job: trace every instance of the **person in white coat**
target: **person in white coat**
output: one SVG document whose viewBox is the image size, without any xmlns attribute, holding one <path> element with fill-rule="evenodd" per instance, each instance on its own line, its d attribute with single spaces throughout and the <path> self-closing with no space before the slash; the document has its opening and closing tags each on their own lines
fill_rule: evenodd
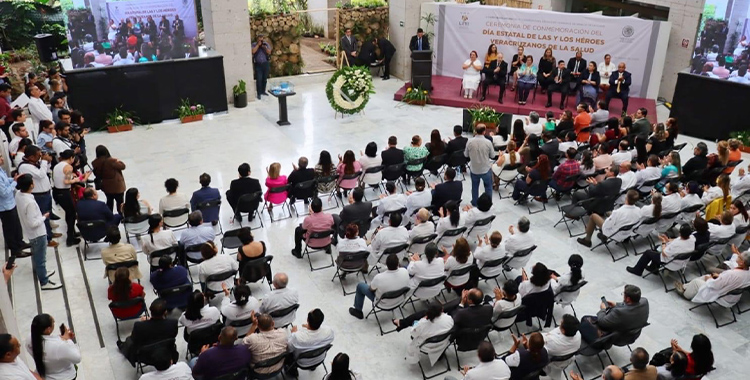
<svg viewBox="0 0 750 380">
<path fill-rule="evenodd" d="M 386 183 L 386 191 L 389 193 L 380 195 L 380 202 L 376 208 L 377 216 L 372 222 L 372 226 L 376 228 L 382 224 L 388 224 L 384 217 L 385 212 L 391 212 L 406 208 L 407 208 L 407 196 L 401 193 L 397 193 L 397 189 L 395 183 L 391 181 Z"/>
<path fill-rule="evenodd" d="M 369 247 L 371 254 L 368 258 L 368 262 L 370 265 L 374 265 L 379 262 L 385 249 L 408 243 L 409 239 L 409 233 L 407 229 L 401 225 L 402 219 L 402 215 L 398 213 L 392 215 L 389 221 L 389 226 L 380 228 L 374 232 L 371 243 Z M 402 258 L 405 256 L 399 256 Z"/>
<path fill-rule="evenodd" d="M 460 270 L 473 265 L 474 259 L 471 253 L 468 241 L 464 238 L 460 237 L 456 241 L 450 254 L 447 249 L 443 248 L 445 260 L 444 270 L 447 277 L 446 286 L 454 288 L 465 288 L 464 286 L 468 284 L 470 277 L 469 273 L 463 275 L 451 276 L 452 272 Z"/>
<path fill-rule="evenodd" d="M 562 318 L 560 326 L 547 333 L 543 333 L 545 348 L 550 357 L 561 357 L 578 351 L 581 345 L 581 336 L 578 331 L 580 323 L 576 317 L 566 313 Z M 562 372 L 573 362 L 574 358 L 560 362 L 551 362 L 545 367 L 545 371 L 550 378 L 554 380 L 562 379 Z"/>
<path fill-rule="evenodd" d="M 442 305 L 439 301 L 433 301 L 428 307 L 425 317 L 417 322 L 411 332 L 411 341 L 407 347 L 406 362 L 413 364 L 419 363 L 420 350 L 425 352 L 428 355 L 431 365 L 435 364 L 449 344 L 449 338 L 443 341 L 438 343 L 427 344 L 420 348 L 424 341 L 431 337 L 443 334 L 449 331 L 453 328 L 454 324 L 452 317 L 444 313 Z M 442 261 L 440 258 L 436 260 Z"/>
<path fill-rule="evenodd" d="M 696 194 L 700 191 L 700 187 L 698 183 L 694 181 L 689 181 L 686 186 L 684 190 L 680 192 L 681 199 L 680 204 L 681 211 L 687 208 L 698 204 L 703 205 L 701 198 Z M 695 212 L 682 212 L 681 215 L 681 221 L 686 223 L 690 223 L 695 217 Z"/>
<path fill-rule="evenodd" d="M 732 199 L 737 200 L 748 201 L 748 195 L 742 196 L 750 190 L 750 175 L 746 175 L 746 172 L 744 168 L 739 168 L 739 178 L 733 183 L 731 183 L 731 191 Z M 747 169 L 750 170 L 750 164 Z"/>
<path fill-rule="evenodd" d="M 479 271 L 483 276 L 488 277 L 499 276 L 502 272 L 503 267 L 499 265 L 494 267 L 484 268 L 486 263 L 506 257 L 506 253 L 505 248 L 502 244 L 502 236 L 499 231 L 495 231 L 488 237 L 486 234 L 483 239 L 479 240 L 477 248 L 474 253 L 474 258 Z"/>
<path fill-rule="evenodd" d="M 743 288 L 750 286 L 750 272 L 748 267 L 750 263 L 750 251 L 741 253 L 737 259 L 737 268 L 724 271 L 718 274 L 714 273 L 697 278 L 684 285 L 678 281 L 675 284 L 677 292 L 687 299 L 695 303 L 702 303 L 715 302 L 721 306 L 728 308 L 736 304 L 742 295 L 726 295 L 730 292 L 736 289 Z"/>
<path fill-rule="evenodd" d="M 524 216 L 519 219 L 517 226 L 517 231 L 513 225 L 509 226 L 509 234 L 504 243 L 505 250 L 509 256 L 513 255 L 520 251 L 530 248 L 535 245 L 535 240 L 534 236 L 530 231 L 530 220 Z M 527 255 L 526 257 L 514 258 L 508 261 L 506 265 L 512 268 L 522 268 L 527 264 L 531 257 L 531 255 Z"/>
<path fill-rule="evenodd" d="M 584 278 L 582 270 L 583 262 L 582 256 L 578 254 L 571 254 L 568 260 L 570 271 L 558 277 L 554 272 L 551 276 L 552 279 L 551 284 L 555 297 L 555 301 L 564 306 L 572 304 L 576 300 L 580 293 L 580 289 L 573 292 L 561 292 L 564 287 L 578 285 Z"/>
<path fill-rule="evenodd" d="M 250 319 L 253 313 L 259 313 L 260 307 L 260 303 L 256 298 L 251 295 L 251 290 L 247 284 L 243 284 L 235 287 L 233 291 L 234 297 L 234 302 L 230 302 L 230 298 L 227 294 L 228 290 L 224 284 L 225 297 L 222 300 L 220 309 L 221 313 L 225 318 L 225 326 L 230 326 L 232 322 Z M 242 337 L 246 335 L 250 328 L 250 323 L 249 325 L 236 327 L 236 331 L 238 336 Z"/>
<path fill-rule="evenodd" d="M 416 219 L 414 216 L 418 209 L 431 207 L 432 201 L 432 192 L 429 190 L 425 190 L 426 186 L 426 182 L 424 178 L 420 177 L 415 180 L 415 191 L 411 192 L 412 191 L 407 192 L 406 205 L 407 210 L 406 212 L 403 224 L 406 224 L 410 221 L 415 223 Z"/>
<path fill-rule="evenodd" d="M 410 277 L 409 287 L 414 290 L 423 281 L 433 279 L 444 276 L 445 265 L 443 259 L 437 256 L 438 250 L 436 243 L 429 243 L 425 248 L 423 261 L 418 254 L 412 255 L 410 262 L 407 268 Z M 443 284 L 438 284 L 431 288 L 422 288 L 414 291 L 414 296 L 421 298 L 435 291 L 433 290 L 442 288 Z"/>
<path fill-rule="evenodd" d="M 479 237 L 488 233 L 492 226 L 489 224 L 482 226 L 475 226 L 475 223 L 493 216 L 492 210 L 492 197 L 491 193 L 483 193 L 477 200 L 477 207 L 473 207 L 469 205 L 464 206 L 462 214 L 464 221 L 464 225 L 467 229 L 465 235 L 468 241 L 475 247 L 478 242 Z"/>
<path fill-rule="evenodd" d="M 472 368 L 465 364 L 460 370 L 464 380 L 509 380 L 511 375 L 510 369 L 504 361 L 496 358 L 494 346 L 490 342 L 482 341 L 479 345 L 477 351 L 480 363 Z M 454 376 L 447 376 L 444 380 L 457 380 Z"/>
<path fill-rule="evenodd" d="M 27 344 L 27 349 L 35 363 L 37 373 L 46 380 L 73 380 L 78 376 L 76 367 L 81 361 L 81 353 L 79 348 L 73 340 L 75 336 L 72 330 L 67 329 L 60 335 L 52 335 L 57 331 L 54 318 L 47 314 L 39 314 L 32 319 L 31 326 L 31 336 Z"/>
<path fill-rule="evenodd" d="M 502 289 L 495 287 L 493 290 L 495 297 L 493 303 L 493 313 L 492 320 L 494 325 L 499 328 L 505 328 L 513 325 L 516 320 L 515 316 L 510 318 L 498 319 L 499 315 L 504 312 L 509 311 L 521 306 L 522 302 L 521 297 L 518 296 L 518 284 L 513 280 L 507 280 L 503 285 Z"/>
<path fill-rule="evenodd" d="M 591 215 L 586 226 L 586 237 L 576 239 L 578 243 L 587 247 L 592 247 L 591 238 L 597 226 L 601 227 L 601 232 L 597 234 L 601 241 L 605 241 L 610 237 L 616 241 L 620 241 L 630 236 L 631 231 L 627 231 L 617 232 L 623 227 L 635 224 L 642 219 L 641 212 L 639 208 L 634 205 L 639 196 L 637 192 L 631 189 L 626 194 L 625 204 L 621 207 L 613 211 L 611 215 L 605 219 L 601 216 L 595 213 Z"/>
</svg>

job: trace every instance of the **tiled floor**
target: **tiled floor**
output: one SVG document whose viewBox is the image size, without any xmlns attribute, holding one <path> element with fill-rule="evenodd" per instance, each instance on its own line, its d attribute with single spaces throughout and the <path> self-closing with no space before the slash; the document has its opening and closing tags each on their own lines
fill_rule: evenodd
<svg viewBox="0 0 750 380">
<path fill-rule="evenodd" d="M 246 161 L 253 167 L 253 177 L 265 178 L 264 169 L 273 162 L 281 162 L 283 172 L 288 173 L 301 154 L 316 162 L 319 150 L 326 149 L 336 156 L 349 148 L 357 152 L 372 140 L 382 149 L 389 135 L 397 135 L 402 146 L 415 134 L 426 136 L 436 127 L 444 135 L 461 122 L 461 109 L 428 106 L 423 108 L 402 105 L 391 100 L 394 92 L 404 84 L 397 80 L 383 82 L 376 80 L 377 91 L 363 115 L 336 118 L 325 97 L 323 84 L 297 85 L 297 95 L 289 100 L 290 127 L 276 126 L 277 108 L 275 100 L 266 98 L 240 110 L 232 109 L 228 115 L 208 117 L 202 122 L 183 125 L 172 123 L 135 128 L 132 132 L 113 134 L 95 133 L 86 138 L 92 154 L 96 145 L 105 144 L 113 155 L 126 163 L 125 177 L 128 186 L 140 188 L 142 198 L 156 206 L 165 192 L 162 183 L 171 176 L 181 181 L 180 191 L 188 194 L 199 187 L 198 176 L 205 171 L 213 177 L 212 185 L 220 188 L 222 194 L 237 175 L 236 167 Z M 584 255 L 587 284 L 575 305 L 578 316 L 595 313 L 602 295 L 612 300 L 620 299 L 623 285 L 630 283 L 640 286 L 651 305 L 650 325 L 636 343 L 652 353 L 667 346 L 673 337 L 687 347 L 693 334 L 703 331 L 712 339 L 718 368 L 711 379 L 742 378 L 745 368 L 743 360 L 750 351 L 749 321 L 746 315 L 739 316 L 739 322 L 717 330 L 706 310 L 689 312 L 690 303 L 671 293 L 666 295 L 657 277 L 641 279 L 627 273 L 624 268 L 636 261 L 632 256 L 616 263 L 601 249 L 592 252 L 577 245 L 562 226 L 552 227 L 560 217 L 553 202 L 546 211 L 529 216 L 538 247 L 530 263 L 540 261 L 555 269 L 566 270 L 567 256 L 576 252 Z M 253 231 L 257 238 L 265 241 L 274 259 L 274 271 L 288 272 L 291 286 L 300 291 L 301 306 L 296 323 L 303 323 L 307 311 L 318 306 L 326 315 L 326 323 L 334 328 L 336 336 L 328 361 L 338 352 L 346 352 L 352 357 L 352 365 L 368 379 L 419 379 L 419 369 L 404 362 L 405 349 L 410 339 L 407 331 L 380 337 L 374 319 L 358 321 L 347 313 L 354 296 L 343 297 L 338 282 L 330 282 L 334 269 L 310 273 L 307 263 L 296 259 L 288 253 L 293 244 L 293 229 L 302 220 L 295 218 L 271 223 L 265 215 L 266 228 Z M 52 314 L 58 322 L 71 320 L 83 353 L 80 379 L 136 379 L 135 371 L 116 350 L 115 325 L 107 307 L 106 288 L 102 263 L 98 260 L 80 261 L 75 249 L 61 246 L 57 251 L 48 250 L 48 267 L 56 267 L 65 280 L 66 292 L 43 292 L 41 302 L 43 311 Z M 18 260 L 19 267 L 12 283 L 16 314 L 24 336 L 29 333 L 29 322 L 37 312 L 37 301 L 31 276 L 31 260 Z M 528 211 L 494 195 L 495 228 L 503 231 Z M 579 361 L 589 379 L 600 371 L 598 360 L 586 357 Z M 617 365 L 627 363 L 629 354 L 626 348 L 615 348 L 610 352 Z M 498 353 L 507 350 L 512 342 L 506 334 L 501 339 L 492 333 Z M 238 227 L 229 224 L 230 210 L 222 208 L 222 223 L 225 230 Z M 262 298 L 269 290 L 264 284 L 252 287 L 255 297 Z M 695 139 L 680 137 L 678 141 L 692 144 L 683 150 L 683 158 L 687 159 Z M 302 373 L 302 379 L 319 379 L 324 375 L 321 368 L 312 374 Z M 462 361 L 468 364 L 477 363 L 474 353 L 462 354 Z M 143 280 L 149 302 L 155 298 L 148 280 Z M 469 199 L 470 183 L 464 182 L 464 199 Z M 148 263 L 141 257 L 141 270 L 148 274 Z M 128 334 L 130 323 L 122 323 L 123 336 Z M 659 120 L 665 120 L 667 111 L 661 107 Z M 455 354 L 449 355 L 455 377 Z M 103 340 L 100 344 L 96 326 L 100 326 Z M 98 247 L 93 247 L 90 256 L 98 256 Z M 486 293 L 492 289 L 483 283 L 482 288 Z M 181 353 L 186 348 L 178 337 Z M 559 317 L 564 312 L 557 308 L 554 314 Z M 348 279 L 349 289 L 355 285 L 354 280 Z"/>
</svg>

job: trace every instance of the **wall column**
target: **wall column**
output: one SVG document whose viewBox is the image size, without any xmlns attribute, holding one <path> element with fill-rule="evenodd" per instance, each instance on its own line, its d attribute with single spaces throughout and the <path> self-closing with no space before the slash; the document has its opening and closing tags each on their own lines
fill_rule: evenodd
<svg viewBox="0 0 750 380">
<path fill-rule="evenodd" d="M 255 100 L 255 84 L 253 78 L 252 51 L 252 42 L 247 2 L 234 0 L 201 0 L 201 5 L 206 45 L 223 56 L 223 61 L 228 103 L 233 102 L 232 88 L 241 78 L 247 82 L 248 100 L 251 101 Z"/>
<path fill-rule="evenodd" d="M 412 37 L 420 26 L 421 8 L 422 3 L 430 2 L 432 0 L 389 0 L 389 39 L 396 49 L 396 53 L 391 64 L 391 71 L 393 75 L 405 81 L 409 81 L 411 76 L 411 58 L 409 48 L 409 43 Z M 434 40 L 429 41 L 434 50 Z"/>
</svg>

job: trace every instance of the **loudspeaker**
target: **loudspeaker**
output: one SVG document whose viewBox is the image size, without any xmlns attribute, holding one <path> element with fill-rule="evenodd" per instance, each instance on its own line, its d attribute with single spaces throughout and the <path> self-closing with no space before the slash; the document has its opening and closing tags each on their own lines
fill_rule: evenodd
<svg viewBox="0 0 750 380">
<path fill-rule="evenodd" d="M 54 37 L 50 34 L 38 34 L 34 36 L 35 42 L 41 62 L 47 63 L 55 61 L 58 59 L 56 49 L 54 42 Z"/>
</svg>

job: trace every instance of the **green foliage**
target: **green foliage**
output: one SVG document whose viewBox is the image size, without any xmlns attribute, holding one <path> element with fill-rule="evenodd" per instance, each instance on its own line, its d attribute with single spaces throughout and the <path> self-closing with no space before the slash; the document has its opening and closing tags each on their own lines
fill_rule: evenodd
<svg viewBox="0 0 750 380">
<path fill-rule="evenodd" d="M 330 56 L 336 56 L 336 46 L 333 44 L 322 42 L 318 44 L 321 49 L 322 52 L 326 53 Z"/>
<path fill-rule="evenodd" d="M 284 76 L 289 76 L 301 74 L 304 63 L 302 62 L 297 63 L 293 63 L 289 61 L 285 61 L 287 62 L 284 62 L 282 71 Z"/>
<path fill-rule="evenodd" d="M 415 88 L 408 87 L 406 92 L 402 99 L 402 102 L 410 104 L 418 104 L 423 106 L 427 103 L 431 103 L 431 99 L 428 91 L 423 89 L 421 85 Z"/>
<path fill-rule="evenodd" d="M 368 67 L 343 67 L 334 73 L 326 86 L 326 93 L 328 101 L 335 112 L 346 114 L 353 114 L 361 112 L 365 107 L 369 101 L 369 95 L 375 93 L 371 75 Z"/>
<path fill-rule="evenodd" d="M 503 114 L 497 112 L 494 108 L 477 104 L 466 110 L 471 114 L 472 120 L 472 124 L 481 123 L 491 123 L 498 124 Z"/>
<path fill-rule="evenodd" d="M 47 33 L 53 35 L 53 39 L 57 50 L 68 50 L 68 44 L 66 28 L 62 25 L 48 23 L 43 25 L 41 30 L 43 33 Z"/>
<path fill-rule="evenodd" d="M 744 131 L 736 131 L 730 132 L 730 137 L 739 140 L 743 145 L 744 146 L 750 146 L 750 130 L 746 130 Z"/>
<path fill-rule="evenodd" d="M 33 3 L 18 1 L 12 1 L 12 12 L 0 12 L 0 32 L 3 39 L 6 42 L 6 46 L 12 49 L 28 45 L 33 42 L 32 38 L 35 33 L 36 26 L 31 18 L 31 14 L 37 11 Z"/>
<path fill-rule="evenodd" d="M 246 93 L 246 83 L 244 80 L 240 79 L 237 85 L 233 86 L 233 95 L 236 96 Z"/>
<path fill-rule="evenodd" d="M 110 112 L 105 115 L 105 120 L 106 126 L 121 126 L 135 123 L 136 117 L 134 112 L 127 111 L 122 109 L 122 107 L 118 107 L 111 112 Z"/>
<path fill-rule="evenodd" d="M 180 119 L 185 117 L 201 115 L 205 114 L 205 109 L 203 105 L 199 104 L 191 104 L 189 98 L 181 99 L 180 106 L 176 110 Z"/>
<path fill-rule="evenodd" d="M 388 5 L 386 1 L 384 0 L 351 0 L 351 5 L 354 7 L 361 7 L 370 8 L 383 7 Z"/>
<path fill-rule="evenodd" d="M 254 18 L 264 18 L 272 15 L 289 14 L 295 11 L 308 9 L 308 0 L 248 0 L 248 7 L 250 15 Z"/>
</svg>

